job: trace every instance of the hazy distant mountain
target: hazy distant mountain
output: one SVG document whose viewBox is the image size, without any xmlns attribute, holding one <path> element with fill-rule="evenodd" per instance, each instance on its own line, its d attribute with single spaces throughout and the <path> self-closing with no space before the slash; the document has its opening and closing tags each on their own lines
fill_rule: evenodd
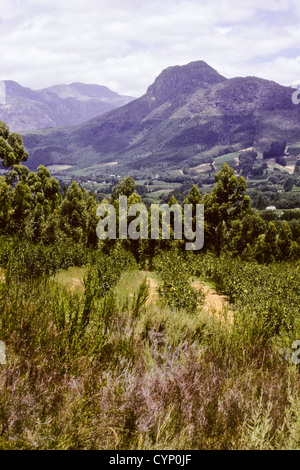
<svg viewBox="0 0 300 470">
<path fill-rule="evenodd" d="M 73 83 L 69 85 L 55 85 L 51 87 L 35 91 L 24 87 L 13 81 L 7 80 L 0 82 L 0 120 L 5 121 L 9 126 L 12 131 L 21 131 L 39 129 L 69 125 L 79 124 L 101 114 L 108 112 L 133 100 L 134 98 L 117 94 L 104 86 L 79 83 Z"/>
<path fill-rule="evenodd" d="M 78 126 L 26 135 L 23 140 L 30 153 L 29 164 L 34 167 L 41 163 L 46 165 L 55 163 L 74 165 L 85 167 L 100 163 L 117 162 L 128 170 L 152 167 L 179 168 L 185 165 L 193 166 L 230 151 L 243 149 L 254 145 L 263 147 L 273 140 L 300 141 L 300 107 L 292 103 L 293 88 L 280 86 L 274 82 L 254 77 L 226 79 L 204 62 L 198 61 L 182 66 L 169 67 L 161 73 L 143 96 L 118 109 Z"/>
</svg>

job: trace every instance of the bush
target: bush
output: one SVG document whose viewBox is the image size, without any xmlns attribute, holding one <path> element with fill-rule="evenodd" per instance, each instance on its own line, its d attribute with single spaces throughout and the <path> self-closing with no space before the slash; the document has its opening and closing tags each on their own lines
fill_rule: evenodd
<svg viewBox="0 0 300 470">
<path fill-rule="evenodd" d="M 179 310 L 184 309 L 191 313 L 194 313 L 201 302 L 203 301 L 204 295 L 201 295 L 199 291 L 193 288 L 190 283 L 190 277 L 191 275 L 187 261 L 184 255 L 176 250 L 171 250 L 173 251 L 159 255 L 154 263 L 155 268 L 162 278 L 162 285 L 159 289 L 159 293 L 164 301 L 172 308 Z"/>
</svg>

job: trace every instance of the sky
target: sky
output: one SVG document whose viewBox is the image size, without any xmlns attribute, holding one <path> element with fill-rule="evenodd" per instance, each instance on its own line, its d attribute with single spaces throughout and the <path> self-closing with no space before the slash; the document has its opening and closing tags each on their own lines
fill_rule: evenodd
<svg viewBox="0 0 300 470">
<path fill-rule="evenodd" d="M 147 88 L 165 67 L 187 64 L 192 61 L 203 60 L 227 78 L 252 75 L 276 81 L 285 86 L 300 81 L 300 5 L 298 0 L 179 0 L 0 0 L 0 80 L 13 80 L 32 89 L 39 89 L 56 84 L 80 82 L 104 85 L 121 94 L 138 97 L 145 93 Z"/>
</svg>

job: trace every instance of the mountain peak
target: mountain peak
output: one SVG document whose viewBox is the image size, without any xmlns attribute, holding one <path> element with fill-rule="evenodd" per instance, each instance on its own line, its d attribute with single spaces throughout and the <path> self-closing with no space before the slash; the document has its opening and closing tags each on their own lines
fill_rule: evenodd
<svg viewBox="0 0 300 470">
<path fill-rule="evenodd" d="M 13 131 L 19 132 L 34 129 L 38 129 L 68 125 L 80 124 L 102 114 L 110 111 L 126 104 L 135 98 L 121 95 L 102 85 L 91 85 L 77 82 L 70 85 L 55 85 L 39 90 L 33 90 L 23 86 L 12 80 L 4 80 L 0 82 L 0 120 L 6 122 Z"/>
<path fill-rule="evenodd" d="M 39 91 L 44 92 L 50 92 L 55 94 L 63 99 L 70 98 L 76 98 L 84 96 L 86 97 L 99 99 L 108 98 L 117 98 L 121 96 L 117 93 L 111 90 L 105 86 L 94 84 L 87 84 L 79 82 L 75 82 L 70 84 L 64 84 L 54 85 L 43 89 Z"/>
<path fill-rule="evenodd" d="M 3 83 L 5 83 L 5 88 L 7 96 L 12 97 L 17 97 L 30 99 L 37 100 L 37 96 L 38 96 L 36 92 L 27 87 L 24 87 L 15 81 L 11 80 L 4 80 Z"/>
<path fill-rule="evenodd" d="M 152 93 L 158 104 L 160 104 L 175 97 L 178 93 L 183 94 L 190 94 L 200 88 L 205 89 L 211 86 L 226 80 L 228 80 L 221 75 L 204 61 L 194 61 L 182 66 L 171 66 L 162 71 L 160 75 L 155 80 L 153 84 L 148 87 L 147 94 Z"/>
</svg>

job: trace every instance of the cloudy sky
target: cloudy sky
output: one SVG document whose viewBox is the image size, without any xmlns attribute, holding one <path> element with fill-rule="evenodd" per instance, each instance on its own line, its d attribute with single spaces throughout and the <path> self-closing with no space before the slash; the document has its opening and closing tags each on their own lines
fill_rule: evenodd
<svg viewBox="0 0 300 470">
<path fill-rule="evenodd" d="M 254 75 L 288 85 L 300 80 L 300 11 L 299 0 L 201 0 L 0 0 L 0 80 L 14 80 L 25 86 L 37 89 L 60 83 L 82 82 L 106 85 L 115 91 L 137 97 L 143 94 L 159 73 L 168 66 L 185 64 L 195 60 L 204 60 L 226 77 Z"/>
</svg>

